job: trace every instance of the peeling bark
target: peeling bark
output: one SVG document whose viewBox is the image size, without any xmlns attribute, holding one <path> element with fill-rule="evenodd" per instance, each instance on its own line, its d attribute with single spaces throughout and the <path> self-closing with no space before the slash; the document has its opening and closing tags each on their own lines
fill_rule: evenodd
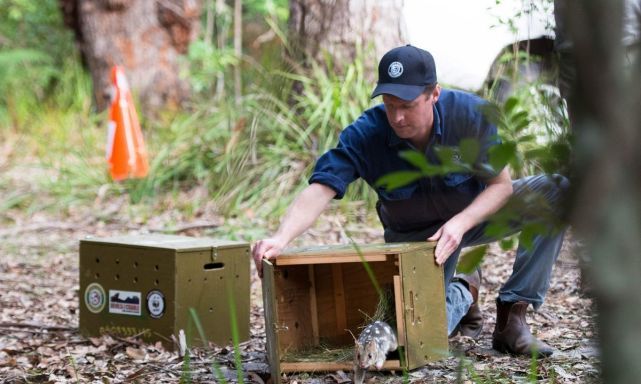
<svg viewBox="0 0 641 384">
<path fill-rule="evenodd" d="M 366 49 L 372 44 L 376 56 L 367 67 L 371 70 L 377 67 L 378 60 L 384 53 L 390 49 L 407 43 L 407 34 L 402 12 L 404 0 L 377 1 L 373 0 L 290 0 L 289 32 L 291 49 L 290 56 L 299 61 L 309 57 L 319 62 L 324 62 L 324 55 L 328 54 L 334 58 L 333 66 L 340 69 L 343 63 L 351 63 L 355 58 L 359 44 Z"/>
<path fill-rule="evenodd" d="M 130 85 L 139 98 L 145 109 L 152 111 L 168 105 L 177 105 L 186 99 L 189 93 L 188 85 L 179 78 L 178 57 L 186 52 L 188 45 L 195 37 L 198 31 L 201 0 L 140 0 L 136 1 L 114 0 L 59 0 L 66 24 L 74 30 L 83 58 L 91 73 L 94 86 L 94 97 L 98 111 L 108 107 L 110 85 L 109 72 L 112 65 L 122 65 L 125 69 Z"/>
</svg>

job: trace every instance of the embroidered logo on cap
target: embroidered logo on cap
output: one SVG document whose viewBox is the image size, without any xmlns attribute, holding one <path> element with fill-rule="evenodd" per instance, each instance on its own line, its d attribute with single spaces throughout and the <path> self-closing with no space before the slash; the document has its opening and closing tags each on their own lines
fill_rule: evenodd
<svg viewBox="0 0 641 384">
<path fill-rule="evenodd" d="M 403 71 L 403 66 L 401 62 L 395 61 L 390 64 L 388 68 L 388 73 L 391 78 L 397 78 L 402 75 Z"/>
</svg>

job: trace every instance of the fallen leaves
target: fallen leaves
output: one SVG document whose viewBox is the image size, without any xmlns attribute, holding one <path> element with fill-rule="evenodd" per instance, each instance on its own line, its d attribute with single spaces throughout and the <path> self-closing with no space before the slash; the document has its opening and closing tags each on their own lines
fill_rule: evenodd
<svg viewBox="0 0 641 384">
<path fill-rule="evenodd" d="M 216 382 L 220 376 L 231 383 L 238 380 L 232 346 L 211 346 L 207 348 L 191 348 L 188 363 L 175 352 L 163 348 L 161 344 L 147 345 L 134 340 L 111 337 L 85 338 L 78 334 L 78 240 L 89 234 L 105 236 L 131 231 L 129 221 L 115 216 L 106 221 L 95 220 L 81 231 L 71 226 L 48 227 L 44 232 L 23 231 L 19 238 L 4 237 L 0 243 L 0 351 L 0 382 L 13 383 L 38 382 L 137 383 L 176 383 L 186 374 L 194 382 Z M 453 356 L 407 373 L 408 382 L 458 382 L 460 367 L 463 382 L 524 382 L 532 374 L 542 380 L 558 383 L 599 382 L 599 351 L 595 339 L 596 331 L 592 301 L 578 292 L 579 270 L 570 245 L 565 248 L 560 261 L 555 268 L 552 284 L 544 306 L 538 312 L 528 311 L 527 319 L 535 333 L 558 350 L 553 357 L 539 361 L 533 373 L 530 359 L 500 354 L 491 348 L 491 335 L 495 318 L 494 299 L 501 285 L 511 273 L 513 254 L 491 246 L 483 263 L 484 275 L 480 301 L 486 324 L 480 340 L 457 338 L 450 345 Z M 252 274 L 251 291 L 250 340 L 239 346 L 245 382 L 268 383 L 269 366 L 266 360 L 264 326 L 260 281 Z M 342 242 L 347 231 L 357 242 L 381 241 L 381 229 L 367 226 L 362 219 L 352 220 L 346 229 L 339 224 L 347 220 L 336 213 L 331 213 L 311 231 L 299 239 L 297 245 Z M 332 383 L 343 384 L 351 381 L 351 372 L 330 372 L 314 374 L 286 374 L 283 379 L 289 383 Z M 400 383 L 405 380 L 402 374 L 374 372 L 368 380 Z M 181 227 L 175 213 L 168 213 L 147 225 L 160 228 L 171 220 L 173 227 Z M 198 228 L 190 228 L 190 235 L 202 236 Z M 227 225 L 243 226 L 228 218 Z M 46 219 L 40 216 L 38 223 Z"/>
</svg>

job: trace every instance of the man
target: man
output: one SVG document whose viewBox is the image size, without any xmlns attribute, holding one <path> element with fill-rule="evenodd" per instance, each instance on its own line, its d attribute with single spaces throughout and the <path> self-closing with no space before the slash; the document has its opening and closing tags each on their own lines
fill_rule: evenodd
<svg viewBox="0 0 641 384">
<path fill-rule="evenodd" d="M 513 234 L 526 222 L 540 220 L 538 212 L 553 211 L 566 182 L 560 177 L 535 176 L 512 182 L 507 168 L 484 176 L 460 173 L 422 179 L 407 186 L 390 191 L 374 186 L 379 178 L 394 171 L 413 170 L 413 166 L 398 156 L 399 151 L 414 149 L 424 154 L 429 162 L 439 164 L 435 148 L 439 146 L 456 147 L 464 137 L 476 139 L 481 149 L 476 166 L 487 162 L 487 151 L 497 140 L 496 126 L 488 123 L 479 109 L 485 101 L 470 93 L 441 89 L 437 82 L 434 60 L 429 52 L 409 45 L 393 49 L 384 55 L 378 66 L 379 81 L 371 97 L 382 95 L 383 103 L 366 111 L 341 133 L 338 146 L 320 157 L 310 179 L 310 184 L 293 202 L 274 235 L 255 244 L 252 253 L 260 275 L 262 258 L 275 259 L 293 239 L 309 228 L 333 198 L 342 198 L 349 183 L 360 177 L 376 189 L 379 199 L 377 210 L 385 231 L 386 242 L 436 241 L 435 262 L 444 267 L 448 324 L 448 333 L 478 337 L 481 331 L 483 317 L 477 304 L 480 276 L 478 272 L 468 276 L 454 276 L 459 253 L 462 247 L 495 241 L 484 233 L 488 218 L 499 211 L 513 195 L 526 196 L 536 193 L 549 205 L 548 209 L 525 212 L 519 221 L 510 223 Z M 560 249 L 564 233 L 558 233 L 545 237 L 536 237 L 531 248 L 520 247 L 517 253 L 513 274 L 502 288 L 497 299 L 497 322 L 493 337 L 493 345 L 497 350 L 518 354 L 548 356 L 553 352 L 550 347 L 532 336 L 525 320 L 525 310 L 530 303 L 536 308 L 541 305 L 548 287 L 551 271 Z"/>
</svg>

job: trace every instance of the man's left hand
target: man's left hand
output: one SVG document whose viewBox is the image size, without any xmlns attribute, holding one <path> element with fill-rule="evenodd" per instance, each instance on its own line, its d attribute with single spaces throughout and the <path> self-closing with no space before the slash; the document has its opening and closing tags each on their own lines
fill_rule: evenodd
<svg viewBox="0 0 641 384">
<path fill-rule="evenodd" d="M 463 235 L 465 234 L 467 226 L 462 223 L 457 217 L 453 217 L 438 229 L 436 233 L 427 239 L 429 241 L 438 241 L 435 250 L 435 260 L 438 265 L 442 265 L 459 247 L 461 243 Z"/>
</svg>

